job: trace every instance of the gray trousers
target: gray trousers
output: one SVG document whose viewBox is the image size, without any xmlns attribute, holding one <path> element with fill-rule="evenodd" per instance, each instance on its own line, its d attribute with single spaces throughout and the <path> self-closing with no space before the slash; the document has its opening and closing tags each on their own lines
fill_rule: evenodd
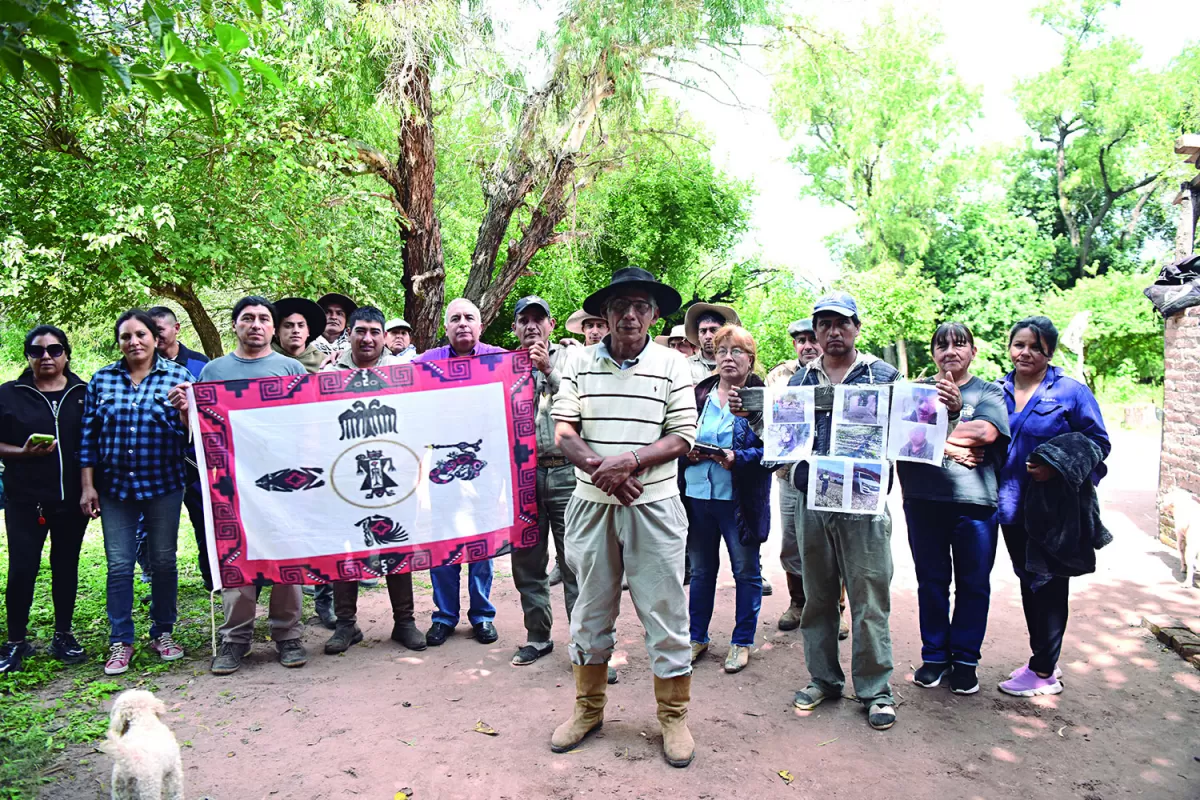
<svg viewBox="0 0 1200 800">
<path fill-rule="evenodd" d="M 779 488 L 779 501 L 782 534 L 780 556 L 781 565 L 788 574 L 802 576 L 802 558 L 797 537 L 795 517 L 798 502 L 805 498 L 794 487 L 790 479 L 777 476 L 776 481 Z"/>
<path fill-rule="evenodd" d="M 842 694 L 846 678 L 839 661 L 840 585 L 844 579 L 850 608 L 852 637 L 851 671 L 855 694 L 866 707 L 874 703 L 894 704 L 889 682 L 893 667 L 889 622 L 890 606 L 890 582 L 894 571 L 890 546 L 891 522 L 887 509 L 881 516 L 860 515 L 808 510 L 806 495 L 800 492 L 795 515 L 797 539 L 801 544 L 806 601 L 801 620 L 805 659 L 813 681 L 828 693 Z"/>
<path fill-rule="evenodd" d="M 225 622 L 218 631 L 221 641 L 247 645 L 251 644 L 257 608 L 256 589 L 253 585 L 222 589 L 222 598 Z M 269 587 L 270 596 L 268 608 L 270 636 L 272 641 L 279 642 L 301 638 L 302 589 L 300 585 L 276 585 Z"/>
<path fill-rule="evenodd" d="M 645 631 L 645 641 L 654 675 L 666 679 L 691 674 L 688 605 L 682 581 L 688 517 L 678 496 L 630 507 L 571 498 L 566 514 L 565 562 L 578 577 L 579 593 L 571 621 L 570 660 L 577 665 L 607 664 L 616 646 L 615 623 L 620 610 L 622 572 L 626 575 L 633 604 Z"/>
<path fill-rule="evenodd" d="M 539 527 L 539 543 L 533 547 L 512 549 L 511 564 L 514 583 L 520 595 L 528 641 L 541 643 L 551 641 L 552 617 L 548 579 L 549 539 L 552 531 L 562 574 L 568 621 L 579 593 L 575 576 L 562 559 L 564 548 L 564 519 L 566 508 L 575 488 L 574 466 L 568 465 L 557 467 L 538 467 L 536 486 Z"/>
</svg>

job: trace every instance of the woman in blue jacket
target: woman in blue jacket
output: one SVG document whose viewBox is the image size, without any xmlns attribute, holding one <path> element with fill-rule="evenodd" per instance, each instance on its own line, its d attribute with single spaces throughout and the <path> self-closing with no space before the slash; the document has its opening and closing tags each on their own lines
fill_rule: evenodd
<svg viewBox="0 0 1200 800">
<path fill-rule="evenodd" d="M 1068 617 L 1069 577 L 1036 575 L 1026 571 L 1026 555 L 1029 536 L 1025 526 L 1023 499 L 1031 481 L 1048 481 L 1056 474 L 1051 466 L 1028 462 L 1035 448 L 1061 434 L 1077 431 L 1092 440 L 1107 458 L 1111 446 L 1098 403 L 1086 386 L 1066 376 L 1060 368 L 1050 365 L 1058 340 L 1058 331 L 1047 317 L 1031 317 L 1018 322 L 1010 332 L 1009 349 L 1014 368 L 1002 381 L 1008 413 L 1011 438 L 1005 465 L 1001 468 L 998 498 L 998 520 L 1020 584 L 1032 655 L 1028 663 L 1015 670 L 998 688 L 1004 693 L 1026 697 L 1055 694 L 1062 692 L 1061 671 L 1057 668 Z M 1107 467 L 1102 461 L 1091 475 L 1094 485 L 1106 474 Z"/>
<path fill-rule="evenodd" d="M 759 547 L 766 540 L 770 525 L 770 471 L 762 467 L 763 443 L 753 432 L 747 419 L 733 414 L 729 406 L 730 391 L 747 386 L 764 386 L 764 382 L 753 373 L 757 347 L 748 330 L 728 324 L 715 334 L 714 343 L 718 365 L 717 372 L 695 386 L 699 416 L 697 442 L 716 450 L 691 450 L 684 471 L 685 493 L 689 507 L 688 551 L 692 570 L 689 605 L 692 662 L 707 650 L 709 642 L 708 627 L 713 613 L 721 540 L 728 550 L 736 586 L 735 627 L 724 667 L 726 672 L 739 672 L 747 665 L 756 630 L 762 595 Z"/>
</svg>

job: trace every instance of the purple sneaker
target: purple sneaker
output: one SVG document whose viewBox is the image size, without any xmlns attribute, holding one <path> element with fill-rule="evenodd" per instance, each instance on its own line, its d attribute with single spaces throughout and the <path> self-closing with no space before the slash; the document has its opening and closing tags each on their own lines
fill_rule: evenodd
<svg viewBox="0 0 1200 800">
<path fill-rule="evenodd" d="M 1010 673 L 1010 678 L 1014 678 L 1023 671 L 1028 670 L 1028 662 Z M 1063 678 L 1063 672 L 1060 667 L 1056 666 L 1053 673 L 1054 678 L 1059 679 Z"/>
<path fill-rule="evenodd" d="M 1057 677 L 1042 678 L 1026 666 L 1019 669 L 1013 677 L 997 685 L 1000 691 L 1010 695 L 1021 697 L 1031 697 L 1043 695 L 1053 695 L 1061 693 L 1063 689 L 1063 685 Z"/>
</svg>

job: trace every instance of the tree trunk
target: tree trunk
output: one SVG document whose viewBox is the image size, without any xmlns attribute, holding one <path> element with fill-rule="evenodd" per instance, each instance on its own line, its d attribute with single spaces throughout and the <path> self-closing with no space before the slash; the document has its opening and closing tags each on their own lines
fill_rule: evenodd
<svg viewBox="0 0 1200 800">
<path fill-rule="evenodd" d="M 565 218 L 574 184 L 578 154 L 604 100 L 612 95 L 614 87 L 606 72 L 606 59 L 602 55 L 581 99 L 558 136 L 558 151 L 534 160 L 528 154 L 536 142 L 537 124 L 554 82 L 528 100 L 514 142 L 509 153 L 509 164 L 490 191 L 488 206 L 481 224 L 464 294 L 479 306 L 485 328 L 495 319 L 509 294 L 538 251 L 552 242 L 555 227 Z M 537 183 L 544 176 L 546 183 L 519 240 L 509 241 L 504 263 L 496 273 L 495 262 L 514 214 Z"/>
<path fill-rule="evenodd" d="M 901 377 L 907 379 L 909 370 L 906 342 L 904 338 L 900 338 L 895 341 L 897 362 L 897 368 L 900 373 Z"/>
<path fill-rule="evenodd" d="M 1066 182 L 1066 165 L 1065 150 L 1068 136 L 1072 133 L 1069 126 L 1060 124 L 1056 144 L 1056 190 L 1059 209 L 1067 228 L 1070 242 L 1074 247 L 1079 247 L 1080 241 L 1080 233 L 1070 207 L 1069 200 L 1065 186 Z"/>
<path fill-rule="evenodd" d="M 212 360 L 223 355 L 223 348 L 220 333 L 190 284 L 167 283 L 151 286 L 151 292 L 170 299 L 180 304 L 189 317 L 200 341 L 205 354 Z"/>
<path fill-rule="evenodd" d="M 434 141 L 432 99 L 428 69 L 423 65 L 414 70 L 405 90 L 411 111 L 403 122 L 399 136 L 400 156 L 397 167 L 399 185 L 396 189 L 398 204 L 404 211 L 400 220 L 404 240 L 402 284 L 405 290 L 405 318 L 413 327 L 413 342 L 419 352 L 430 349 L 436 341 L 444 302 L 445 278 L 440 227 L 434 203 L 436 156 Z"/>
</svg>

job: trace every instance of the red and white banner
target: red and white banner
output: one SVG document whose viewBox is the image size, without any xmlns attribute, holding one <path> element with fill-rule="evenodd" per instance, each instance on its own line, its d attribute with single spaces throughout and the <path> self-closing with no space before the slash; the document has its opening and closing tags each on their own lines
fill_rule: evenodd
<svg viewBox="0 0 1200 800">
<path fill-rule="evenodd" d="M 192 427 L 201 471 L 209 555 L 216 587 L 311 583 L 368 578 L 490 558 L 537 543 L 535 409 L 530 361 L 525 350 L 491 355 L 312 375 L 195 384 L 191 391 Z"/>
</svg>

